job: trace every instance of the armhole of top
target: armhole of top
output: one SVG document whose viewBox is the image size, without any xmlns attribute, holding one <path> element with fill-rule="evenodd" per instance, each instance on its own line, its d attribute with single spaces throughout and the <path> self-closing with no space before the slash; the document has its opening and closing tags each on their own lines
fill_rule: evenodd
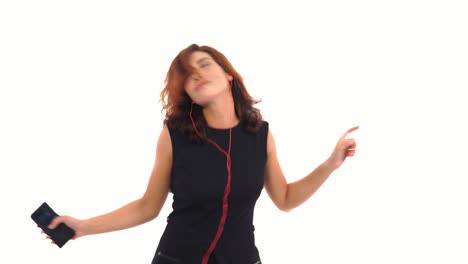
<svg viewBox="0 0 468 264">
<path fill-rule="evenodd" d="M 269 158 L 268 157 L 268 141 L 269 127 L 269 123 L 267 121 L 263 121 L 262 128 L 262 135 L 264 138 L 262 139 L 263 141 L 265 152 L 264 151 L 265 159 Z"/>
<path fill-rule="evenodd" d="M 172 163 L 174 167 L 174 162 L 176 161 L 175 156 L 176 158 L 175 152 L 176 148 L 175 143 L 177 139 L 176 138 L 176 131 L 172 129 L 168 126 L 167 127 L 167 128 L 169 132 L 171 144 L 172 154 Z"/>
</svg>

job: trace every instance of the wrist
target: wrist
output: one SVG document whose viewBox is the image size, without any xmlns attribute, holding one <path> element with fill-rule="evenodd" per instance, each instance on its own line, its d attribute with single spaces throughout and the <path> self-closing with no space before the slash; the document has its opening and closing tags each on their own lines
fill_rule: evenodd
<svg viewBox="0 0 468 264">
<path fill-rule="evenodd" d="M 336 167 L 334 166 L 334 162 L 329 159 L 328 159 L 321 164 L 322 168 L 330 173 L 331 173 L 336 170 Z"/>
<path fill-rule="evenodd" d="M 79 228 L 81 232 L 81 236 L 91 235 L 94 234 L 92 230 L 93 230 L 92 225 L 92 218 L 88 218 L 90 219 L 81 220 L 79 224 Z"/>
</svg>

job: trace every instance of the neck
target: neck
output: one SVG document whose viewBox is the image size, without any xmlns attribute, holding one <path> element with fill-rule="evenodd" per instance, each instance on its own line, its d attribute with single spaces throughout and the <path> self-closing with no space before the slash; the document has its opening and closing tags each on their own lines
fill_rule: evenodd
<svg viewBox="0 0 468 264">
<path fill-rule="evenodd" d="M 207 105 L 203 109 L 203 113 L 208 126 L 214 128 L 222 129 L 231 128 L 235 126 L 239 121 L 235 113 L 234 103 L 232 95 L 230 95 L 219 99 Z"/>
</svg>

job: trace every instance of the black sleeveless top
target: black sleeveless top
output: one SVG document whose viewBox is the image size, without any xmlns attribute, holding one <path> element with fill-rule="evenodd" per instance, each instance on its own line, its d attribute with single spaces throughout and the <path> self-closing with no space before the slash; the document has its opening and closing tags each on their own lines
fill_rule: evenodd
<svg viewBox="0 0 468 264">
<path fill-rule="evenodd" d="M 222 214 L 223 196 L 227 180 L 226 156 L 213 145 L 209 143 L 191 143 L 182 133 L 169 128 L 172 143 L 173 159 L 173 165 L 171 175 L 170 189 L 173 194 L 173 210 L 167 218 L 167 226 L 160 240 L 153 263 L 169 263 L 200 264 L 203 256 L 208 249 L 216 234 Z M 259 254 L 255 244 L 254 235 L 253 217 L 255 204 L 264 186 L 264 172 L 267 155 L 267 145 L 268 123 L 263 121 L 260 130 L 255 134 L 245 131 L 241 123 L 232 128 L 231 151 L 231 189 L 228 200 L 229 204 L 226 223 L 222 234 L 210 258 L 218 263 L 249 264 L 259 261 Z M 229 129 L 215 129 L 209 128 L 206 135 L 227 152 L 229 143 Z"/>
</svg>

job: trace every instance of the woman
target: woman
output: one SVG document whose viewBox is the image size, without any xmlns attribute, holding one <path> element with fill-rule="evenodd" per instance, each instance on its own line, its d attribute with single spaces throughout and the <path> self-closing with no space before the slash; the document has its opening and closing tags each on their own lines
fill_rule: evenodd
<svg viewBox="0 0 468 264">
<path fill-rule="evenodd" d="M 173 210 L 167 219 L 167 226 L 161 238 L 152 264 L 174 263 L 195 264 L 218 263 L 235 263 L 246 264 L 261 263 L 254 239 L 253 214 L 256 201 L 264 187 L 275 205 L 281 210 L 288 211 L 304 203 L 343 162 L 346 158 L 354 155 L 356 144 L 354 140 L 345 137 L 359 127 L 352 127 L 339 139 L 330 157 L 303 179 L 288 184 L 279 165 L 273 136 L 259 110 L 253 107 L 257 102 L 249 95 L 240 76 L 223 54 L 211 47 L 193 44 L 181 51 L 173 61 L 166 77 L 165 87 L 161 93 L 165 117 L 164 124 L 158 140 L 154 165 L 146 191 L 142 197 L 112 212 L 85 220 L 81 220 L 67 216 L 61 216 L 54 219 L 49 226 L 53 230 L 59 223 L 64 223 L 76 231 L 76 237 L 120 230 L 136 226 L 152 220 L 158 216 L 169 192 L 173 192 Z"/>
</svg>

